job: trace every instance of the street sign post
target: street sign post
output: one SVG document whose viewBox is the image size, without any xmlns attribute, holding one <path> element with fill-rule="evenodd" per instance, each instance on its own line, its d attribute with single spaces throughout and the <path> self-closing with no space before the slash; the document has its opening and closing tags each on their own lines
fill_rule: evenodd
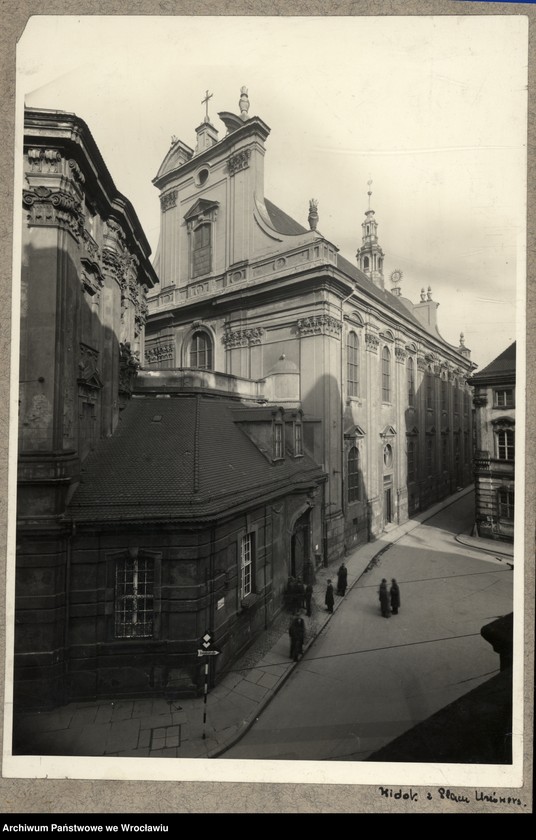
<svg viewBox="0 0 536 840">
<path fill-rule="evenodd" d="M 220 652 L 219 650 L 212 648 L 214 637 L 208 630 L 201 639 L 201 649 L 198 648 L 197 653 L 198 658 L 203 657 L 217 656 Z M 204 704 L 203 727 L 203 739 L 206 739 L 206 727 L 207 707 L 208 685 L 209 661 L 207 658 L 204 665 L 204 673 L 205 677 L 204 682 Z"/>
<path fill-rule="evenodd" d="M 218 650 L 202 650 L 198 649 L 197 653 L 198 657 L 205 656 L 215 656 L 219 654 L 221 652 Z"/>
</svg>

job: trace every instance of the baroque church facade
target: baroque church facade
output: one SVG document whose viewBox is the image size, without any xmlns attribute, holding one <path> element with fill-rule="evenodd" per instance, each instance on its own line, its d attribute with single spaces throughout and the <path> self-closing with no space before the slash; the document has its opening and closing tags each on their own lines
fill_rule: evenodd
<svg viewBox="0 0 536 840">
<path fill-rule="evenodd" d="M 215 372 L 248 380 L 264 405 L 299 407 L 305 416 L 321 420 L 320 461 L 327 475 L 320 504 L 322 513 L 322 543 L 310 541 L 307 550 L 313 562 L 333 563 L 354 547 L 472 482 L 472 417 L 470 389 L 466 381 L 474 367 L 461 335 L 458 347 L 445 342 L 437 327 L 437 307 L 429 286 L 415 304 L 401 294 L 401 271 L 391 273 L 392 290 L 385 289 L 384 256 L 378 237 L 378 221 L 368 202 L 355 262 L 350 262 L 319 230 L 318 202 L 310 200 L 306 228 L 264 196 L 264 162 L 270 129 L 260 117 L 250 116 L 247 89 L 242 88 L 238 114 L 219 112 L 224 131 L 222 138 L 207 114 L 197 129 L 195 149 L 175 137 L 153 182 L 160 193 L 161 232 L 155 267 L 161 284 L 149 294 L 144 364 L 148 369 Z M 272 434 L 279 434 L 274 420 Z"/>
</svg>

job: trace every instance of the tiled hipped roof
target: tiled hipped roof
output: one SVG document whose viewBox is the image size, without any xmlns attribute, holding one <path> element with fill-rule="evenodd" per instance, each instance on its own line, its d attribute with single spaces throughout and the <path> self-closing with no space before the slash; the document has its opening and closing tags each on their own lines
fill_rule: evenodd
<svg viewBox="0 0 536 840">
<path fill-rule="evenodd" d="M 510 375 L 515 379 L 516 363 L 516 342 L 514 342 L 489 364 L 479 372 L 474 374 L 471 381 L 477 383 L 481 380 L 487 380 L 492 381 L 495 377 L 499 376 L 504 379 L 504 375 Z"/>
<path fill-rule="evenodd" d="M 165 398 L 157 397 L 133 398 L 122 414 L 120 424 L 113 437 L 101 441 L 83 465 L 81 482 L 70 503 L 67 514 L 77 521 L 95 522 L 163 520 L 189 521 L 212 518 L 232 512 L 235 508 L 261 503 L 264 498 L 276 498 L 298 489 L 307 490 L 323 479 L 323 474 L 319 466 L 306 455 L 297 459 L 287 455 L 284 461 L 272 465 L 233 421 L 232 408 L 237 406 L 225 400 L 203 396 L 178 395 Z"/>
</svg>

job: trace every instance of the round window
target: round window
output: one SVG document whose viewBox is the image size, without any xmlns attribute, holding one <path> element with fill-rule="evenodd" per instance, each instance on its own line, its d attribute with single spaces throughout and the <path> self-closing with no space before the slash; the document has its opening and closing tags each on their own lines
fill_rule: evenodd
<svg viewBox="0 0 536 840">
<path fill-rule="evenodd" d="M 205 184 L 208 178 L 209 174 L 209 170 L 205 168 L 201 170 L 200 170 L 197 175 L 197 181 L 198 185 L 202 185 Z"/>
</svg>

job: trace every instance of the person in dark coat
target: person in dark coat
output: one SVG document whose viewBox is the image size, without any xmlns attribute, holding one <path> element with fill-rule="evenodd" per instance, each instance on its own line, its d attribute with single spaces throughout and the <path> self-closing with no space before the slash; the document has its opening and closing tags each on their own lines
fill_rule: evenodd
<svg viewBox="0 0 536 840">
<path fill-rule="evenodd" d="M 394 615 L 398 614 L 401 602 L 400 601 L 400 590 L 396 580 L 393 577 L 392 582 L 390 589 L 390 601 L 392 612 Z"/>
<path fill-rule="evenodd" d="M 387 579 L 382 579 L 379 589 L 379 598 L 382 616 L 388 618 L 391 614 L 389 593 L 387 587 Z"/>
<path fill-rule="evenodd" d="M 310 617 L 312 613 L 311 607 L 312 603 L 313 587 L 311 584 L 308 584 L 305 589 L 305 602 L 306 614 Z"/>
<path fill-rule="evenodd" d="M 305 587 L 302 580 L 302 576 L 298 576 L 297 581 L 295 587 L 295 611 L 298 611 L 305 607 Z"/>
<path fill-rule="evenodd" d="M 289 576 L 285 595 L 286 595 L 286 602 L 287 608 L 291 613 L 295 613 L 296 593 L 296 581 L 293 576 Z"/>
<path fill-rule="evenodd" d="M 292 620 L 289 627 L 290 645 L 290 656 L 294 661 L 298 661 L 299 657 L 303 655 L 303 646 L 305 635 L 305 624 L 302 616 L 296 615 Z"/>
<path fill-rule="evenodd" d="M 338 571 L 337 590 L 337 594 L 344 597 L 347 586 L 347 569 L 343 561 Z"/>
<path fill-rule="evenodd" d="M 325 601 L 326 607 L 328 612 L 333 613 L 334 599 L 334 593 L 332 583 L 330 579 L 328 579 L 325 597 Z"/>
</svg>

